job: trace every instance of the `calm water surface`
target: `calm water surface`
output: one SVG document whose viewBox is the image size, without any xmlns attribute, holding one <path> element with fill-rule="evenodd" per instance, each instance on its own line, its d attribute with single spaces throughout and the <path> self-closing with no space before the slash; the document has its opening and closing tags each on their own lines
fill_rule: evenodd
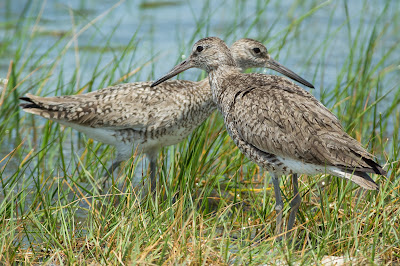
<svg viewBox="0 0 400 266">
<path fill-rule="evenodd" d="M 134 80 L 145 80 L 158 77 L 170 69 L 184 54 L 188 54 L 194 41 L 206 36 L 219 36 L 230 44 L 235 40 L 245 36 L 262 40 L 270 49 L 270 53 L 282 63 L 310 80 L 314 79 L 314 85 L 328 89 L 335 84 L 338 72 L 349 56 L 349 35 L 345 24 L 347 15 L 342 1 L 333 1 L 329 2 L 302 22 L 298 32 L 290 33 L 279 55 L 275 52 L 281 44 L 290 23 L 304 15 L 323 1 L 175 1 L 162 2 L 140 1 L 123 1 L 78 37 L 78 44 L 81 48 L 80 53 L 81 85 L 92 77 L 85 75 L 85 71 L 92 71 L 97 62 L 96 58 L 101 48 L 108 47 L 113 48 L 103 60 L 105 64 L 122 50 L 136 34 L 134 45 L 135 55 L 132 62 L 122 62 L 122 65 L 141 65 L 157 55 L 157 60 L 131 79 Z M 77 32 L 88 23 L 116 5 L 116 1 L 100 0 L 41 1 L 12 1 L 2 0 L 0 4 L 0 39 L 6 39 L 19 27 L 28 27 L 28 33 L 36 32 L 36 36 L 28 48 L 29 52 L 36 49 L 35 56 L 39 56 L 46 52 L 64 33 L 68 33 L 75 25 Z M 348 1 L 348 11 L 351 21 L 353 38 L 360 23 L 365 25 L 364 30 L 369 31 L 374 27 L 375 20 L 384 7 L 384 1 Z M 324 49 L 315 50 L 323 44 L 326 32 L 329 27 L 338 31 L 330 40 L 326 59 L 323 66 L 324 78 L 313 75 L 323 56 Z M 65 80 L 69 80 L 77 66 L 73 44 L 61 61 Z M 6 76 L 9 61 L 13 59 L 13 50 L 29 38 L 22 38 L 12 44 L 10 53 L 5 53 L 0 59 L 0 77 Z M 376 50 L 374 60 L 379 60 L 389 47 L 400 41 L 400 34 L 393 34 L 391 38 L 383 38 Z M 400 4 L 395 0 L 389 9 L 388 14 L 399 12 Z M 388 24 L 389 30 L 396 30 L 388 16 L 388 20 L 382 19 L 381 24 Z M 199 70 L 191 70 L 192 76 L 197 77 Z M 57 50 L 53 55 L 48 57 L 48 61 L 57 56 Z M 389 63 L 396 63 L 397 59 L 393 58 Z M 398 82 L 398 78 L 388 85 Z M 41 13 L 41 20 L 36 20 Z M 108 39 L 112 34 L 111 40 L 107 43 Z M 367 5 L 366 12 L 363 5 Z"/>
</svg>

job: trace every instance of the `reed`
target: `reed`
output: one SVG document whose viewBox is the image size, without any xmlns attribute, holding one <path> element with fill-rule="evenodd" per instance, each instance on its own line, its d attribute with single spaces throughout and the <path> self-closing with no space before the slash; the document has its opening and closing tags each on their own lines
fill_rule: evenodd
<svg viewBox="0 0 400 266">
<path fill-rule="evenodd" d="M 300 176 L 300 191 L 303 199 L 295 227 L 296 240 L 291 244 L 277 242 L 274 236 L 275 212 L 269 175 L 242 155 L 226 133 L 220 115 L 216 112 L 186 140 L 176 146 L 165 148 L 160 155 L 159 175 L 162 188 L 154 198 L 143 196 L 148 192 L 141 184 L 147 181 L 145 160 L 133 150 L 133 157 L 113 178 L 106 192 L 99 189 L 100 180 L 113 158 L 113 148 L 91 140 L 71 129 L 22 112 L 17 98 L 28 92 L 44 95 L 57 95 L 81 93 L 95 90 L 113 84 L 154 78 L 164 52 L 153 42 L 155 50 L 145 56 L 139 53 L 146 48 L 140 38 L 141 28 L 133 29 L 125 46 L 115 44 L 112 39 L 121 26 L 119 21 L 107 20 L 117 6 L 96 16 L 77 11 L 72 14 L 70 27 L 43 33 L 38 26 L 42 20 L 41 6 L 27 4 L 19 17 L 9 16 L 0 26 L 7 34 L 0 42 L 0 57 L 13 58 L 11 63 L 0 68 L 9 82 L 0 92 L 0 260 L 6 264 L 17 262 L 29 263 L 112 264 L 254 264 L 269 263 L 302 264 L 319 263 L 333 256 L 347 258 L 348 263 L 387 264 L 400 263 L 400 165 L 399 161 L 400 101 L 400 82 L 398 75 L 399 42 L 397 33 L 400 29 L 399 3 L 387 0 L 382 8 L 374 8 L 365 0 L 361 11 L 352 10 L 346 1 L 295 1 L 286 7 L 274 0 L 266 1 L 252 2 L 253 11 L 241 1 L 215 8 L 210 1 L 205 1 L 201 13 L 188 3 L 196 24 L 194 31 L 171 37 L 178 39 L 177 54 L 190 51 L 192 43 L 205 35 L 218 34 L 228 42 L 247 36 L 264 41 L 271 55 L 283 63 L 293 56 L 294 64 L 287 66 L 311 80 L 317 88 L 313 93 L 337 115 L 348 132 L 366 146 L 388 170 L 388 178 L 374 177 L 381 186 L 379 193 L 365 191 L 350 182 L 328 176 Z M 236 15 L 226 26 L 214 23 L 223 7 L 227 13 Z M 143 0 L 140 6 L 145 9 L 172 8 L 165 4 L 150 4 Z M 293 197 L 289 184 L 280 186 L 286 203 Z M 320 15 L 328 16 L 325 23 L 313 27 L 308 23 Z M 37 44 L 37 39 L 51 41 L 50 47 L 43 52 Z M 165 71 L 181 59 L 169 58 L 163 66 Z M 80 45 L 78 35 L 93 39 L 90 45 Z M 179 78 L 204 78 L 204 74 L 188 73 Z M 336 47 L 338 37 L 347 39 L 347 46 Z M 337 64 L 336 53 L 345 56 L 342 64 Z M 344 12 L 346 18 L 337 23 L 337 13 Z M 97 43 L 95 36 L 104 36 L 102 43 Z M 285 203 L 284 213 L 290 212 L 290 206 Z M 170 2 L 174 8 L 181 2 Z M 101 27 L 110 27 L 105 34 Z M 287 177 L 282 183 L 291 182 Z"/>
</svg>

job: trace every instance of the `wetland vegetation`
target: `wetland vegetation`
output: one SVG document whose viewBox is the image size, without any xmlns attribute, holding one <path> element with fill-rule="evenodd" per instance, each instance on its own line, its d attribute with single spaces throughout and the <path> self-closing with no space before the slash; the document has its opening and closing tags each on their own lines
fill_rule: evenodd
<svg viewBox="0 0 400 266">
<path fill-rule="evenodd" d="M 81 0 L 69 1 L 19 1 L 6 0 L 0 3 L 0 78 L 9 80 L 0 90 L 0 259 L 1 263 L 140 264 L 315 264 L 334 256 L 346 258 L 348 263 L 383 264 L 400 263 L 400 65 L 400 1 L 374 1 L 291 1 L 287 0 L 251 1 L 122 1 L 118 2 Z M 262 41 L 275 59 L 313 83 L 317 89 L 310 91 L 337 115 L 347 132 L 371 151 L 388 172 L 387 178 L 374 175 L 373 179 L 380 185 L 380 192 L 370 192 L 342 179 L 325 175 L 299 177 L 302 200 L 295 226 L 295 240 L 291 244 L 277 242 L 274 235 L 276 212 L 270 176 L 240 153 L 225 131 L 221 116 L 216 112 L 187 139 L 178 145 L 163 149 L 159 159 L 159 177 L 163 187 L 158 197 L 141 197 L 146 192 L 141 184 L 147 181 L 147 162 L 133 150 L 133 157 L 111 180 L 105 192 L 100 189 L 100 182 L 114 158 L 113 148 L 86 138 L 83 134 L 47 120 L 24 113 L 19 107 L 19 98 L 28 92 L 43 96 L 84 93 L 122 82 L 153 80 L 163 74 L 189 53 L 194 42 L 205 36 L 219 36 L 229 44 L 244 36 Z M 290 211 L 289 202 L 292 198 L 290 178 L 281 178 L 281 188 L 285 201 L 284 215 Z M 198 69 L 179 75 L 180 79 L 200 79 L 206 77 Z"/>
</svg>

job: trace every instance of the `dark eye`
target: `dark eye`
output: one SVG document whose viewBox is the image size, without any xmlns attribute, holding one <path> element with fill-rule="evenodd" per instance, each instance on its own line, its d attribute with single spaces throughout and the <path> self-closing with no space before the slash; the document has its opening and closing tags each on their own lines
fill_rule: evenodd
<svg viewBox="0 0 400 266">
<path fill-rule="evenodd" d="M 203 48 L 202 46 L 197 46 L 196 50 L 198 51 L 196 52 L 200 52 L 204 49 Z"/>
<path fill-rule="evenodd" d="M 257 48 L 253 48 L 253 50 L 255 53 L 259 53 L 262 51 L 260 49 L 256 47 Z"/>
</svg>

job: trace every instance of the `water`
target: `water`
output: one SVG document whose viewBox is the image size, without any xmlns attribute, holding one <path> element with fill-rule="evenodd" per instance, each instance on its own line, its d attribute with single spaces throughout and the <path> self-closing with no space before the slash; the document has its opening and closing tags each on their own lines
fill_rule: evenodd
<svg viewBox="0 0 400 266">
<path fill-rule="evenodd" d="M 206 36 L 218 36 L 230 43 L 245 36 L 263 41 L 267 46 L 271 55 L 283 64 L 314 83 L 317 89 L 313 92 L 318 98 L 335 86 L 339 73 L 349 56 L 350 41 L 355 39 L 359 25 L 363 24 L 361 36 L 370 36 L 377 18 L 385 7 L 385 1 L 348 1 L 347 8 L 352 29 L 349 35 L 346 23 L 346 8 L 342 2 L 298 1 L 196 1 L 122 1 L 117 3 L 109 0 L 29 1 L 23 4 L 19 1 L 0 1 L 0 47 L 7 50 L 1 53 L 0 62 L 0 78 L 6 77 L 10 60 L 15 60 L 16 51 L 22 50 L 23 57 L 17 62 L 16 70 L 26 61 L 27 66 L 22 69 L 21 79 L 37 68 L 32 64 L 50 49 L 49 54 L 39 63 L 43 68 L 36 71 L 17 90 L 21 96 L 26 92 L 37 93 L 40 88 L 40 82 L 48 71 L 49 66 L 60 54 L 64 46 L 69 43 L 69 48 L 61 58 L 59 63 L 48 80 L 42 95 L 60 95 L 56 88 L 60 79 L 67 85 L 78 72 L 80 82 L 73 85 L 71 90 L 62 93 L 73 94 L 92 79 L 93 69 L 117 65 L 116 76 L 107 81 L 111 84 L 125 74 L 150 61 L 155 60 L 127 80 L 140 81 L 157 78 L 164 74 L 184 56 L 189 54 L 194 41 Z M 400 42 L 399 28 L 400 22 L 393 20 L 400 11 L 400 3 L 392 1 L 386 14 L 378 23 L 377 28 L 387 27 L 387 34 L 379 41 L 371 60 L 376 64 L 392 45 Z M 400 83 L 399 71 L 394 71 L 381 80 L 384 92 Z M 302 16 L 321 5 L 317 11 L 302 21 L 295 32 L 287 28 Z M 400 53 L 398 48 L 380 69 L 399 64 Z M 16 146 L 14 142 L 1 142 L 0 155 L 4 156 Z M 91 89 L 99 89 L 109 84 L 101 82 L 103 76 L 107 75 L 107 68 L 95 81 Z M 197 80 L 200 70 L 190 70 L 179 77 Z M 121 61 L 120 56 L 129 43 L 131 50 Z M 81 32 L 75 43 L 71 41 L 73 33 Z M 325 44 L 327 28 L 330 28 L 329 37 Z M 63 37 L 57 49 L 51 49 Z M 74 48 L 75 44 L 80 48 L 78 56 Z M 94 25 L 82 30 L 95 19 Z M 16 34 L 21 34 L 20 38 L 11 38 Z M 331 108 L 334 102 L 326 102 Z M 366 55 L 354 54 L 356 58 Z M 6 46 L 7 41 L 12 43 Z"/>
<path fill-rule="evenodd" d="M 350 40 L 355 40 L 359 24 L 363 26 L 363 36 L 369 36 L 374 26 L 375 20 L 381 13 L 386 1 L 348 1 L 348 11 L 352 29 L 350 35 L 346 27 L 346 10 L 342 1 L 293 1 L 289 0 L 271 1 L 170 1 L 166 3 L 151 1 L 124 1 L 115 7 L 116 1 L 106 0 L 32 1 L 21 1 L 1 0 L 0 5 L 0 78 L 6 77 L 10 61 L 15 59 L 16 50 L 22 49 L 23 59 L 19 61 L 15 68 L 19 69 L 25 60 L 27 65 L 19 76 L 23 78 L 35 69 L 34 62 L 44 54 L 63 37 L 60 44 L 60 48 L 50 52 L 41 63 L 44 69 L 39 69 L 24 83 L 16 89 L 21 96 L 26 92 L 37 93 L 40 87 L 39 82 L 48 70 L 48 65 L 59 56 L 61 48 L 71 40 L 71 30 L 78 32 L 89 23 L 115 6 L 109 13 L 97 20 L 95 24 L 80 34 L 77 40 L 80 50 L 77 58 L 73 42 L 54 71 L 41 95 L 60 95 L 56 88 L 61 77 L 66 88 L 78 69 L 80 84 L 74 84 L 68 93 L 74 93 L 91 80 L 94 69 L 118 64 L 116 76 L 108 80 L 111 84 L 125 74 L 155 58 L 156 60 L 128 79 L 130 81 L 140 81 L 154 79 L 163 75 L 185 55 L 189 54 L 193 42 L 205 36 L 219 36 L 230 44 L 236 40 L 245 36 L 257 39 L 266 44 L 271 55 L 280 62 L 313 83 L 317 89 L 313 92 L 317 98 L 335 86 L 339 73 L 349 56 Z M 387 27 L 387 32 L 379 42 L 372 59 L 373 63 L 378 62 L 391 47 L 400 41 L 400 20 L 392 21 L 400 14 L 400 1 L 393 0 L 387 13 L 387 17 L 380 20 L 378 27 Z M 399 69 L 384 77 L 382 85 L 384 92 L 400 83 Z M 11 140 L 0 142 L 0 161 L 19 144 L 12 140 L 16 132 L 11 132 Z M 301 23 L 297 30 L 286 35 L 289 26 L 318 5 L 324 5 Z M 13 159 L 8 163 L 2 178 L 9 178 L 17 169 L 22 159 Z M 399 64 L 400 53 L 398 48 L 380 69 Z M 83 148 L 71 150 L 69 145 L 63 145 L 64 157 L 70 158 L 82 153 Z M 179 77 L 197 80 L 200 70 L 190 70 Z M 93 89 L 100 89 L 102 77 L 108 74 L 103 72 L 94 80 Z M 132 38 L 131 51 L 119 62 L 120 56 Z M 87 212 L 77 211 L 78 218 L 86 218 Z M 29 188 L 34 186 L 31 180 L 21 179 L 21 183 L 30 183 Z M 139 164 L 137 175 L 141 177 L 143 164 Z M 39 127 L 44 125 L 45 119 L 37 119 Z M 27 147 L 22 152 L 22 158 L 30 151 Z M 76 142 L 73 138 L 68 134 L 66 141 Z M 25 136 L 28 144 L 32 142 L 32 136 Z M 326 45 L 328 23 L 331 29 Z M 83 187 L 90 189 L 91 184 L 81 183 Z M 19 183 L 15 188 L 15 192 L 22 191 Z M 19 32 L 25 33 L 17 38 L 11 38 Z M 83 208 L 88 207 L 83 202 L 78 204 Z M 8 162 L 0 162 L 0 169 Z M 361 52 L 353 57 L 360 57 L 364 56 Z M 0 126 L 5 117 L 0 117 Z M 39 148 L 41 140 L 39 135 L 38 144 Z M 335 103 L 326 103 L 331 107 Z M 5 45 L 10 40 L 10 45 Z"/>
<path fill-rule="evenodd" d="M 350 41 L 355 39 L 359 25 L 363 25 L 361 36 L 370 36 L 377 18 L 385 7 L 385 1 L 348 1 L 347 8 L 352 29 L 350 35 L 346 22 L 346 8 L 341 1 L 324 2 L 318 1 L 178 1 L 124 1 L 118 2 L 106 0 L 34 1 L 20 1 L 2 0 L 0 4 L 0 48 L 0 78 L 6 77 L 10 60 L 15 60 L 16 51 L 21 50 L 23 55 L 16 65 L 17 71 L 26 60 L 26 65 L 20 75 L 20 80 L 34 70 L 36 71 L 21 85 L 17 89 L 20 95 L 27 92 L 36 93 L 41 90 L 39 85 L 52 62 L 59 56 L 63 47 L 69 42 L 69 48 L 61 58 L 59 63 L 46 83 L 44 95 L 60 94 L 55 88 L 61 79 L 67 85 L 76 73 L 80 81 L 65 93 L 70 94 L 74 93 L 91 80 L 94 69 L 117 65 L 116 75 L 107 82 L 112 83 L 125 74 L 150 61 L 155 60 L 127 80 L 140 81 L 157 78 L 164 74 L 184 56 L 189 54 L 193 42 L 205 36 L 218 36 L 230 43 L 245 36 L 263 41 L 267 46 L 272 56 L 286 66 L 313 82 L 317 89 L 313 92 L 318 98 L 335 86 L 339 73 L 349 56 Z M 380 29 L 387 26 L 387 33 L 379 41 L 371 60 L 375 65 L 393 45 L 400 42 L 399 28 L 400 24 L 398 20 L 393 20 L 400 12 L 400 3 L 396 1 L 389 2 L 389 8 L 376 26 Z M 400 78 L 399 71 L 393 71 L 381 80 L 383 92 L 399 84 Z M 384 69 L 390 66 L 399 65 L 400 52 L 397 48 L 393 55 L 378 68 Z M 100 81 L 107 73 L 107 69 L 94 80 L 91 90 L 99 89 L 109 84 Z M 303 16 L 320 6 L 317 11 L 303 20 L 294 32 L 288 27 Z M 200 70 L 190 70 L 179 77 L 190 79 L 198 78 Z M 1 155 L 8 154 L 15 144 L 2 142 L 1 147 Z M 50 49 L 50 54 L 41 61 L 42 69 L 36 70 L 33 63 Z M 120 55 L 130 43 L 131 50 L 120 62 Z M 73 34 L 82 31 L 75 43 L 71 39 Z M 95 21 L 94 25 L 82 30 L 90 22 Z M 51 49 L 63 37 L 57 49 Z M 79 54 L 74 50 L 75 44 L 80 47 Z M 366 56 L 360 53 L 353 56 L 356 58 Z M 334 102 L 326 102 L 329 107 L 333 107 Z M 16 34 L 21 34 L 19 38 L 11 38 Z M 326 35 L 328 27 L 331 31 Z"/>
<path fill-rule="evenodd" d="M 132 67 L 143 64 L 159 53 L 161 58 L 141 71 L 133 80 L 143 80 L 158 77 L 166 72 L 180 59 L 181 55 L 189 53 L 192 42 L 206 36 L 218 36 L 230 43 L 244 35 L 265 41 L 272 55 L 277 58 L 285 65 L 293 69 L 309 79 L 323 55 L 322 49 L 311 55 L 323 42 L 329 19 L 333 30 L 346 22 L 345 8 L 342 3 L 334 1 L 326 5 L 302 22 L 299 33 L 289 34 L 287 43 L 278 54 L 274 52 L 280 44 L 289 24 L 322 2 L 314 1 L 296 2 L 285 0 L 267 5 L 260 1 L 173 1 L 168 5 L 159 5 L 163 2 L 133 1 L 123 1 L 92 27 L 81 34 L 78 39 L 79 46 L 87 48 L 80 50 L 81 84 L 87 82 L 91 77 L 83 72 L 93 70 L 96 64 L 97 48 L 105 47 L 108 36 L 113 35 L 109 45 L 117 49 L 107 53 L 103 60 L 104 64 L 122 51 L 118 48 L 125 47 L 136 32 L 135 48 L 136 54 L 133 63 L 121 62 L 126 67 Z M 0 39 L 7 39 L 7 35 L 12 34 L 14 27 L 22 27 L 21 19 L 30 20 L 28 33 L 34 29 L 37 34 L 30 45 L 30 50 L 37 49 L 35 53 L 37 57 L 44 53 L 64 34 L 69 32 L 75 25 L 76 31 L 115 5 L 115 1 L 102 0 L 96 1 L 87 0 L 53 1 L 44 2 L 35 0 L 24 8 L 28 11 L 23 14 L 20 1 L 3 1 L 0 5 L 0 23 L 5 24 L 0 29 Z M 329 46 L 328 59 L 324 66 L 324 83 L 319 80 L 314 81 L 316 87 L 332 87 L 335 83 L 338 72 L 348 57 L 349 37 L 344 25 L 333 38 Z M 352 35 L 354 39 L 359 22 L 365 24 L 365 29 L 370 30 L 376 18 L 384 7 L 384 1 L 367 1 L 369 16 L 362 16 L 363 1 L 349 1 L 348 8 L 353 28 Z M 61 61 L 65 80 L 69 80 L 77 66 L 73 44 Z M 382 40 L 377 48 L 376 61 L 392 45 L 400 40 L 398 34 Z M 0 77 L 6 76 L 9 61 L 13 59 L 13 52 L 4 54 L 0 59 Z M 391 12 L 399 12 L 399 4 L 393 1 Z M 198 70 L 191 70 L 188 77 L 197 77 Z M 20 43 L 12 43 L 11 50 L 16 49 Z M 37 15 L 42 14 L 40 21 L 36 21 Z M 382 19 L 383 24 L 392 22 Z M 397 77 L 388 87 L 398 81 Z M 274 24 L 271 32 L 266 31 Z M 56 56 L 55 52 L 48 60 Z M 389 63 L 395 63 L 394 57 Z M 248 28 L 255 24 L 248 33 Z"/>
</svg>

